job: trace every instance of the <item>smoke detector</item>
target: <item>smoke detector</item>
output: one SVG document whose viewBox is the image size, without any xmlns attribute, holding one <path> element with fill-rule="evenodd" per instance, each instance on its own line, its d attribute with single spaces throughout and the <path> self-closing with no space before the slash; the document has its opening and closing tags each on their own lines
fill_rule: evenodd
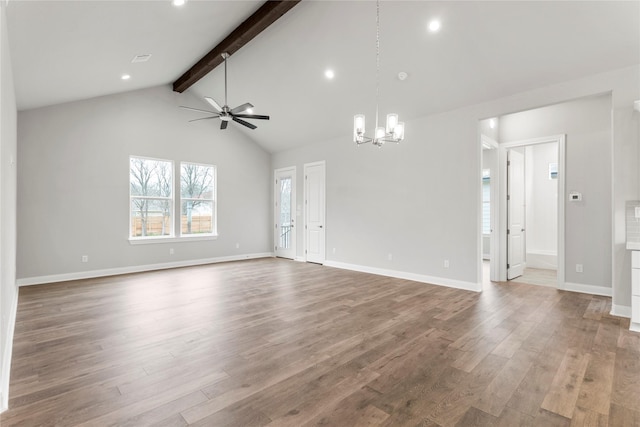
<svg viewBox="0 0 640 427">
<path fill-rule="evenodd" d="M 398 79 L 401 81 L 403 81 L 407 79 L 408 78 L 408 74 L 406 72 L 402 71 L 398 73 Z"/>
<path fill-rule="evenodd" d="M 140 54 L 142 55 L 137 55 L 133 58 L 131 62 L 133 63 L 137 63 L 146 62 L 149 60 L 152 55 L 150 54 Z"/>
</svg>

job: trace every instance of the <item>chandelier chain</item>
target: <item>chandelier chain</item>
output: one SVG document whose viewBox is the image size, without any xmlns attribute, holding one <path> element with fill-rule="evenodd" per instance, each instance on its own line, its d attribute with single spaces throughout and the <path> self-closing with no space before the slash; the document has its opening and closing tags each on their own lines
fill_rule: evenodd
<svg viewBox="0 0 640 427">
<path fill-rule="evenodd" d="M 377 0 L 376 3 L 376 105 L 375 130 L 378 126 L 379 106 L 379 85 L 380 63 L 380 11 L 379 0 Z"/>
</svg>

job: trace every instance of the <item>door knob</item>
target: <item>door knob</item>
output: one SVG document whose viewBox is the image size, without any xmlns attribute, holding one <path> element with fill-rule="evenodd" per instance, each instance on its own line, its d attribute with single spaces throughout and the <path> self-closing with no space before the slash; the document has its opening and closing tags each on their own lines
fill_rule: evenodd
<svg viewBox="0 0 640 427">
<path fill-rule="evenodd" d="M 319 228 L 323 228 L 323 226 L 321 225 L 319 225 Z"/>
</svg>

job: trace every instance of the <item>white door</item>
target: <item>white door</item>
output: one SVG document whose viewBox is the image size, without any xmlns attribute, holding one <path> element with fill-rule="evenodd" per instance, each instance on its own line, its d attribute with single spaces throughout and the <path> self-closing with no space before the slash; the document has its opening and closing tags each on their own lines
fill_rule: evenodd
<svg viewBox="0 0 640 427">
<path fill-rule="evenodd" d="M 325 260 L 325 162 L 318 162 L 304 165 L 305 185 L 305 249 L 306 261 L 323 264 Z"/>
<path fill-rule="evenodd" d="M 294 259 L 296 252 L 295 248 L 296 240 L 295 215 L 296 211 L 295 190 L 295 184 L 296 168 L 291 168 L 279 169 L 275 171 L 275 230 L 274 243 L 275 241 L 275 256 L 280 257 Z"/>
<path fill-rule="evenodd" d="M 524 266 L 525 241 L 524 237 L 525 227 L 525 187 L 524 154 L 509 149 L 508 154 L 507 171 L 507 270 L 507 279 L 510 280 L 523 274 Z"/>
</svg>

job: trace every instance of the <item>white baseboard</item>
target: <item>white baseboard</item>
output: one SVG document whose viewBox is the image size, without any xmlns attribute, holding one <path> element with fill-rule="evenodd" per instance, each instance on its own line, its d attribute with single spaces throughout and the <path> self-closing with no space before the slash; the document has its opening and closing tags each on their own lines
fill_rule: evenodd
<svg viewBox="0 0 640 427">
<path fill-rule="evenodd" d="M 631 322 L 629 330 L 635 332 L 640 332 L 640 323 Z"/>
<path fill-rule="evenodd" d="M 609 287 L 595 286 L 567 282 L 566 282 L 565 281 L 563 290 L 582 293 L 594 295 L 605 296 L 612 297 L 612 288 Z"/>
<path fill-rule="evenodd" d="M 394 270 L 376 268 L 372 267 L 351 264 L 327 260 L 324 263 L 325 266 L 349 270 L 368 273 L 420 282 L 425 283 L 478 292 L 482 292 L 482 283 L 469 282 L 452 279 L 424 275 L 413 273 Z"/>
<path fill-rule="evenodd" d="M 18 296 L 18 292 L 15 292 L 14 300 L 11 305 L 11 310 L 9 314 L 9 318 L 8 329 L 5 337 L 6 341 L 4 344 L 4 351 L 0 375 L 0 413 L 8 409 L 10 374 L 13 342 L 17 310 Z"/>
<path fill-rule="evenodd" d="M 306 262 L 306 261 L 305 257 L 300 256 L 296 256 L 294 259 L 295 261 L 300 262 Z"/>
<path fill-rule="evenodd" d="M 631 318 L 632 310 L 630 306 L 625 306 L 612 304 L 612 308 L 610 313 L 611 315 L 620 317 Z"/>
<path fill-rule="evenodd" d="M 274 253 L 256 253 L 254 254 L 248 254 L 202 259 L 143 265 L 113 268 L 70 273 L 23 278 L 17 280 L 18 286 L 25 286 L 67 281 L 133 273 L 174 268 L 209 264 L 260 258 L 273 257 Z"/>
<path fill-rule="evenodd" d="M 551 269 L 553 270 L 557 269 L 557 254 L 551 252 L 539 251 L 535 251 L 531 252 L 526 253 L 527 266 L 531 268 L 546 269 Z"/>
</svg>

